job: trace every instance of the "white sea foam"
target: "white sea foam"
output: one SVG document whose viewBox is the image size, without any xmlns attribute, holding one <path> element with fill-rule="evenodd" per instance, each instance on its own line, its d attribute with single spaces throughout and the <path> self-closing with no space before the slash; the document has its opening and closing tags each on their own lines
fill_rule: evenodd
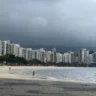
<svg viewBox="0 0 96 96">
<path fill-rule="evenodd" d="M 57 81 L 57 79 L 53 77 L 47 77 L 47 80 Z"/>
</svg>

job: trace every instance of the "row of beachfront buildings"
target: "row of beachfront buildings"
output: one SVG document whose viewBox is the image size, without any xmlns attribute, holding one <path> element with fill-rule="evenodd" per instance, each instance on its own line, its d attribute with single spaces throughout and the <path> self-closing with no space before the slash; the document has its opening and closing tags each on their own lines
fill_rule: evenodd
<svg viewBox="0 0 96 96">
<path fill-rule="evenodd" d="M 96 54 L 95 52 L 91 52 L 91 54 L 89 50 L 85 49 L 80 50 L 78 53 L 71 52 L 71 51 L 63 53 L 56 52 L 56 48 L 54 48 L 50 51 L 43 50 L 45 49 L 43 48 L 39 48 L 41 49 L 34 50 L 31 48 L 24 48 L 22 47 L 18 44 L 12 43 L 8 40 L 4 41 L 0 40 L 0 56 L 2 56 L 8 54 L 12 54 L 19 57 L 23 57 L 28 60 L 36 59 L 41 61 L 42 62 L 46 62 L 44 63 L 50 62 L 59 63 L 61 62 L 68 63 L 72 64 L 70 63 L 83 63 L 88 64 L 96 62 Z"/>
</svg>

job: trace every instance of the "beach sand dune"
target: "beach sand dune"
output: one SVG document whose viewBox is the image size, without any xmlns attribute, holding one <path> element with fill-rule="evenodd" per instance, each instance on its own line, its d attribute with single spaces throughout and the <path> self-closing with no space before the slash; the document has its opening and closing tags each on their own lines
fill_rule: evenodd
<svg viewBox="0 0 96 96">
<path fill-rule="evenodd" d="M 86 84 L 74 83 L 54 81 L 50 81 L 34 80 L 21 80 L 17 79 L 19 80 L 11 79 L 0 79 L 0 96 L 96 96 L 96 85 L 92 84 Z"/>
</svg>

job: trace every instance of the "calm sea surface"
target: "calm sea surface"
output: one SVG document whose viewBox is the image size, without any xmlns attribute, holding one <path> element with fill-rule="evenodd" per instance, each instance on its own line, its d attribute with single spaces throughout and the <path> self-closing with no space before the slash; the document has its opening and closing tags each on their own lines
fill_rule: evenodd
<svg viewBox="0 0 96 96">
<path fill-rule="evenodd" d="M 53 69 L 41 70 L 37 70 L 36 73 L 36 77 L 38 78 L 50 80 L 57 80 L 68 81 L 81 82 L 92 83 L 96 83 L 96 68 L 76 68 L 78 69 L 75 68 L 73 69 Z M 33 70 L 27 70 L 29 69 L 25 70 L 20 70 L 22 69 L 18 70 L 15 70 L 7 71 L 8 73 L 13 74 L 25 75 L 26 77 L 29 76 L 29 77 L 33 75 L 32 74 Z M 0 71 L 1 73 L 3 72 L 1 71 Z"/>
</svg>

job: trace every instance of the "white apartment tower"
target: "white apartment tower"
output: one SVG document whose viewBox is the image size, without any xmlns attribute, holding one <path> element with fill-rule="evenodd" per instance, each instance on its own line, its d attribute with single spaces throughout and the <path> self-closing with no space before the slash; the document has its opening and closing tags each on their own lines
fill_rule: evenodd
<svg viewBox="0 0 96 96">
<path fill-rule="evenodd" d="M 56 62 L 57 63 L 63 62 L 62 58 L 63 60 L 62 56 L 64 56 L 60 53 L 56 53 L 56 59 L 57 57 Z"/>
<path fill-rule="evenodd" d="M 19 47 L 19 57 L 23 57 L 23 47 Z"/>
<path fill-rule="evenodd" d="M 73 63 L 74 59 L 74 52 L 68 52 L 69 54 L 69 63 Z"/>
<path fill-rule="evenodd" d="M 89 55 L 89 50 L 85 49 L 82 49 L 80 53 L 81 57 L 81 62 L 85 64 L 87 64 L 88 59 Z"/>
<path fill-rule="evenodd" d="M 6 54 L 11 54 L 11 45 L 10 41 L 7 41 L 6 48 Z"/>
<path fill-rule="evenodd" d="M 89 54 L 87 62 L 87 64 L 89 64 L 93 63 L 93 54 Z"/>
<path fill-rule="evenodd" d="M 11 46 L 11 54 L 16 55 L 14 56 L 19 56 L 19 48 L 20 46 L 21 45 L 17 44 L 12 43 Z"/>
<path fill-rule="evenodd" d="M 1 41 L 0 39 L 0 56 L 8 54 L 6 53 L 10 51 L 8 48 L 10 47 L 7 47 L 7 44 L 10 44 L 10 41 L 6 40 L 8 41 Z"/>
<path fill-rule="evenodd" d="M 63 54 L 63 62 L 66 63 L 72 63 L 74 60 L 74 52 L 67 52 Z"/>
<path fill-rule="evenodd" d="M 64 63 L 68 63 L 69 61 L 69 54 L 68 53 L 64 53 L 63 56 L 63 61 Z"/>
<path fill-rule="evenodd" d="M 0 56 L 2 56 L 2 41 L 0 39 Z"/>
<path fill-rule="evenodd" d="M 46 62 L 51 62 L 51 51 L 46 51 Z"/>
<path fill-rule="evenodd" d="M 27 48 L 28 54 L 28 60 L 32 60 L 32 49 L 31 48 Z"/>
<path fill-rule="evenodd" d="M 36 50 L 32 50 L 32 59 L 36 59 Z"/>
</svg>

